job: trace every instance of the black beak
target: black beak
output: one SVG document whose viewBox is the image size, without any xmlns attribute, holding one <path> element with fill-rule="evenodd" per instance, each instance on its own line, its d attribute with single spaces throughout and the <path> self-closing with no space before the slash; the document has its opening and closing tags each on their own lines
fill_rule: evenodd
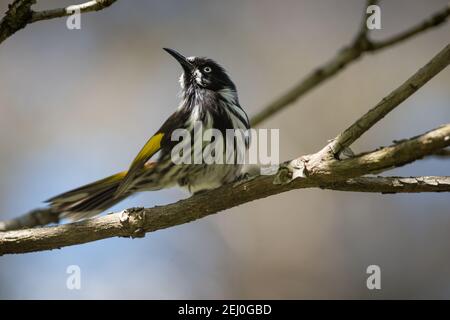
<svg viewBox="0 0 450 320">
<path fill-rule="evenodd" d="M 167 48 L 163 48 L 163 49 L 176 59 L 181 65 L 185 73 L 191 73 L 193 69 L 193 65 L 182 55 L 176 51 L 172 49 Z"/>
</svg>

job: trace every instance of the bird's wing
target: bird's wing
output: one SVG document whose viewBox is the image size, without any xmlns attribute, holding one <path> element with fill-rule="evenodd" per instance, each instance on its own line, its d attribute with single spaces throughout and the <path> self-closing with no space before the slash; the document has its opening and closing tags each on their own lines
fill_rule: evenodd
<svg viewBox="0 0 450 320">
<path fill-rule="evenodd" d="M 149 159 L 162 148 L 171 149 L 177 142 L 171 140 L 171 136 L 174 130 L 182 127 L 189 117 L 189 112 L 185 112 L 178 110 L 171 115 L 163 124 L 159 130 L 150 138 L 135 158 L 122 182 L 117 189 L 114 197 L 117 197 L 124 193 L 131 185 L 136 175 L 142 170 Z"/>
<path fill-rule="evenodd" d="M 135 175 L 144 168 L 145 163 L 156 153 L 161 149 L 161 143 L 165 133 L 159 132 L 150 138 L 140 151 L 133 161 L 130 167 L 115 193 L 115 197 L 117 197 L 125 192 L 128 188 L 134 179 Z"/>
</svg>

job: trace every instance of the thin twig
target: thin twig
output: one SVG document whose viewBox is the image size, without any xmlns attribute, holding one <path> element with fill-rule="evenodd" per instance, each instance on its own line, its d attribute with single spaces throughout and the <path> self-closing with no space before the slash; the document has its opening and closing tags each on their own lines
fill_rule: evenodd
<svg viewBox="0 0 450 320">
<path fill-rule="evenodd" d="M 35 12 L 31 8 L 36 2 L 36 0 L 16 0 L 8 6 L 8 10 L 0 22 L 0 43 L 1 43 L 16 32 L 23 28 L 29 24 L 39 21 L 44 20 L 67 16 L 77 12 L 83 13 L 101 10 L 108 7 L 118 0 L 93 0 L 81 4 L 69 6 L 64 8 L 60 8 Z"/>
<path fill-rule="evenodd" d="M 94 0 L 90 1 L 76 5 L 72 5 L 67 7 L 41 11 L 37 12 L 33 12 L 32 17 L 30 23 L 62 17 L 70 15 L 76 12 L 84 13 L 102 10 L 108 7 L 118 0 Z"/>
<path fill-rule="evenodd" d="M 354 44 L 359 43 L 357 42 L 361 43 L 369 41 L 369 31 L 370 31 L 367 27 L 367 20 L 369 16 L 369 14 L 367 11 L 368 8 L 373 5 L 378 5 L 379 0 L 367 0 L 364 8 L 363 17 L 361 20 L 360 25 Z"/>
<path fill-rule="evenodd" d="M 436 75 L 450 64 L 450 43 L 445 48 L 440 51 L 435 57 L 400 86 L 394 90 L 374 107 L 328 144 L 326 148 L 331 151 L 333 155 L 337 155 L 343 150 L 348 147 L 365 132 L 369 129 L 400 104 L 414 93 Z"/>
<path fill-rule="evenodd" d="M 399 142 L 387 147 L 380 148 L 374 151 L 365 153 L 345 160 L 339 160 L 332 158 L 327 161 L 322 161 L 313 165 L 306 163 L 306 174 L 310 176 L 331 176 L 335 178 L 344 177 L 360 176 L 366 174 L 381 172 L 392 168 L 402 166 L 427 156 L 432 155 L 444 148 L 450 146 L 450 124 L 447 124 L 423 134 L 409 139 L 405 139 Z"/>
<path fill-rule="evenodd" d="M 450 2 L 447 6 L 440 11 L 434 14 L 429 18 L 405 31 L 384 40 L 376 41 L 371 41 L 370 51 L 374 51 L 382 49 L 393 45 L 408 39 L 431 28 L 433 28 L 442 24 L 449 18 L 450 14 Z"/>
<path fill-rule="evenodd" d="M 309 74 L 300 82 L 284 94 L 276 99 L 265 107 L 251 119 L 252 126 L 258 125 L 265 120 L 284 109 L 295 102 L 301 97 L 322 83 L 335 75 L 367 52 L 373 53 L 382 49 L 398 44 L 432 28 L 436 27 L 444 23 L 448 18 L 450 14 L 450 7 L 446 6 L 430 18 L 407 30 L 399 34 L 385 40 L 374 42 L 367 37 L 366 18 L 366 12 L 364 11 L 363 19 L 359 30 L 353 42 L 340 51 L 329 61 Z"/>
</svg>

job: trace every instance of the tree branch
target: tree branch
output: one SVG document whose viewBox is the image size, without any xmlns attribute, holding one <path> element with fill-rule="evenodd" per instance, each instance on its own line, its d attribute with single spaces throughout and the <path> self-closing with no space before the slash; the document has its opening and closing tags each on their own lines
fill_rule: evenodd
<svg viewBox="0 0 450 320">
<path fill-rule="evenodd" d="M 372 41 L 369 50 L 374 51 L 382 49 L 391 46 L 415 36 L 431 28 L 433 28 L 442 24 L 447 20 L 450 15 L 450 2 L 447 6 L 427 19 L 405 31 L 391 37 L 387 39 L 379 41 Z"/>
<path fill-rule="evenodd" d="M 0 43 L 2 42 L 17 31 L 23 28 L 27 25 L 31 18 L 32 14 L 31 6 L 37 1 L 35 0 L 15 0 L 13 3 L 8 5 L 8 9 L 4 16 L 0 22 Z"/>
<path fill-rule="evenodd" d="M 450 149 L 441 149 L 443 150 L 439 150 L 434 153 L 433 156 L 437 158 L 446 158 L 450 157 Z"/>
<path fill-rule="evenodd" d="M 409 192 L 450 192 L 450 177 L 361 177 L 362 175 L 380 172 L 412 162 L 425 156 L 443 152 L 450 144 L 450 123 L 416 137 L 400 141 L 390 146 L 355 156 L 349 159 L 340 160 L 335 156 L 349 146 L 366 131 L 443 69 L 450 63 L 450 44 L 443 49 L 431 61 L 330 143 L 315 154 L 304 156 L 283 164 L 275 176 L 258 176 L 221 187 L 166 206 L 145 209 L 139 208 L 131 209 L 101 217 L 59 226 L 0 232 L 0 254 L 17 253 L 46 250 L 84 243 L 116 236 L 123 237 L 143 237 L 145 233 L 189 222 L 247 202 L 295 189 L 304 188 L 318 188 L 347 191 L 392 193 Z M 367 51 L 374 50 L 367 36 L 367 30 L 360 30 L 353 47 L 342 52 L 321 71 L 317 73 L 301 84 L 303 94 Z M 57 216 L 48 209 L 34 211 L 24 217 L 0 224 L 0 229 L 29 226 L 39 223 L 57 222 Z M 32 1 L 14 1 L 15 7 L 8 10 L 12 16 L 28 15 Z M 298 97 L 298 92 L 287 96 L 283 103 L 293 101 Z M 436 18 L 433 23 L 429 23 L 422 27 L 422 31 L 441 22 Z M 393 43 L 403 40 L 421 31 L 416 31 L 407 36 L 399 36 Z M 286 105 L 273 109 L 268 113 L 273 114 Z M 61 14 L 53 11 L 41 17 Z M 0 23 L 0 40 L 4 20 L 8 14 Z"/>
<path fill-rule="evenodd" d="M 23 28 L 27 25 L 38 21 L 51 19 L 70 15 L 77 11 L 83 13 L 87 12 L 98 11 L 108 7 L 118 0 L 93 0 L 81 4 L 69 6 L 68 7 L 42 11 L 36 12 L 31 9 L 31 6 L 35 4 L 37 0 L 16 0 L 7 7 L 9 8 L 0 22 L 0 43 L 1 43 L 16 32 Z"/>
<path fill-rule="evenodd" d="M 52 211 L 51 208 L 40 208 L 31 211 L 21 216 L 14 218 L 10 220 L 0 221 L 0 232 L 5 231 L 15 230 L 27 228 L 31 228 L 39 226 L 43 226 L 54 223 L 59 223 L 60 221 L 59 214 Z"/>
<path fill-rule="evenodd" d="M 328 144 L 326 148 L 329 148 L 334 155 L 338 155 L 344 148 L 348 147 L 362 135 L 391 111 L 414 93 L 436 75 L 450 64 L 450 43 L 445 48 L 440 51 L 435 57 L 400 86 L 393 91 L 386 97 L 384 98 L 374 107 Z"/>
<path fill-rule="evenodd" d="M 112 214 L 106 216 L 58 226 L 4 232 L 0 232 L 0 255 L 8 253 L 19 253 L 53 249 L 117 236 L 122 237 L 143 237 L 145 233 L 189 222 L 247 202 L 295 189 L 304 188 L 319 188 L 348 191 L 381 192 L 385 193 L 450 191 L 449 177 L 383 178 L 349 178 L 375 171 L 382 171 L 417 159 L 436 150 L 450 145 L 450 124 L 394 145 L 346 160 L 324 160 L 320 170 L 313 171 L 305 178 L 299 178 L 295 171 L 299 169 L 292 166 L 293 161 L 282 167 L 275 176 L 259 176 L 215 189 L 169 205 L 145 209 L 134 209 Z M 47 212 L 51 217 L 51 210 Z M 305 160 L 302 156 L 300 162 Z"/>
<path fill-rule="evenodd" d="M 102 10 L 108 7 L 118 0 L 93 0 L 87 2 L 76 5 L 72 5 L 67 7 L 41 11 L 37 12 L 33 12 L 32 17 L 30 23 L 39 21 L 52 19 L 71 15 L 78 10 L 81 13 L 85 13 Z"/>
<path fill-rule="evenodd" d="M 366 24 L 366 15 L 365 11 L 361 26 L 354 41 L 340 51 L 329 61 L 309 74 L 298 84 L 281 96 L 265 107 L 251 119 L 252 126 L 255 126 L 294 103 L 301 97 L 322 83 L 335 75 L 353 62 L 357 60 L 365 53 L 372 53 L 391 46 L 398 44 L 432 28 L 436 27 L 444 23 L 448 18 L 450 14 L 450 4 L 429 18 L 415 26 L 399 34 L 385 40 L 376 42 L 369 39 Z M 369 1 L 367 5 L 364 7 L 364 11 L 368 5 L 373 4 Z"/>
<path fill-rule="evenodd" d="M 445 125 L 419 136 L 395 142 L 393 145 L 355 156 L 349 159 L 341 160 L 332 159 L 327 161 L 323 160 L 313 167 L 308 164 L 312 155 L 307 155 L 291 161 L 279 172 L 275 180 L 279 184 L 289 183 L 295 176 L 310 177 L 319 181 L 323 175 L 328 179 L 324 185 L 318 187 L 329 189 L 335 189 L 338 185 L 343 188 L 338 190 L 368 192 L 372 187 L 372 183 L 379 187 L 384 187 L 386 191 L 374 188 L 372 192 L 430 192 L 434 190 L 423 184 L 412 190 L 405 188 L 388 189 L 394 185 L 394 181 L 390 185 L 386 183 L 382 184 L 374 180 L 359 180 L 369 182 L 366 184 L 355 184 L 350 180 L 342 182 L 341 179 L 346 179 L 372 173 L 377 173 L 407 164 L 429 155 L 433 156 L 449 152 L 444 148 L 450 145 L 450 125 Z M 0 221 L 0 232 L 47 225 L 53 223 L 59 223 L 59 214 L 48 208 L 41 208 L 32 211 L 19 217 L 5 221 Z M 442 190 L 437 187 L 436 191 L 448 191 Z M 361 186 L 361 190 L 357 190 L 357 186 Z M 288 172 L 282 172 L 284 168 Z M 297 170 L 303 170 L 296 174 Z"/>
<path fill-rule="evenodd" d="M 450 177 L 423 176 L 425 177 L 367 177 L 351 178 L 343 182 L 338 181 L 330 186 L 332 187 L 324 186 L 320 186 L 321 188 L 334 190 L 358 192 L 367 192 L 387 194 L 404 193 L 435 192 L 450 192 Z"/>
<path fill-rule="evenodd" d="M 303 175 L 319 177 L 326 176 L 335 178 L 346 177 L 346 178 L 381 172 L 413 162 L 428 155 L 432 155 L 444 148 L 450 146 L 450 123 L 418 136 L 408 139 L 406 139 L 387 147 L 380 148 L 374 151 L 365 153 L 345 160 L 338 160 L 334 158 L 329 159 L 325 158 L 317 162 L 310 163 L 310 159 L 317 155 L 302 157 L 297 160 L 305 163 L 296 167 L 300 167 L 304 170 Z"/>
<path fill-rule="evenodd" d="M 297 179 L 288 184 L 281 185 L 273 183 L 273 176 L 260 176 L 243 183 L 226 185 L 217 189 L 182 200 L 176 203 L 160 207 L 146 208 L 134 208 L 100 217 L 58 226 L 19 230 L 0 233 L 0 255 L 15 253 L 21 253 L 55 249 L 67 246 L 85 243 L 113 237 L 143 237 L 146 233 L 190 222 L 235 206 L 258 199 L 295 189 L 316 187 L 335 190 L 391 193 L 406 192 L 450 192 L 450 177 L 421 177 L 401 178 L 397 177 L 357 178 L 341 181 L 320 182 L 313 179 Z"/>
<path fill-rule="evenodd" d="M 393 145 L 359 155 L 352 158 L 340 161 L 336 160 L 325 162 L 311 170 L 308 175 L 317 178 L 323 175 L 332 177 L 325 185 L 319 185 L 319 188 L 347 191 L 372 192 L 394 193 L 415 192 L 438 192 L 449 191 L 443 179 L 439 185 L 435 183 L 435 176 L 430 180 L 419 181 L 415 184 L 408 183 L 402 186 L 398 179 L 411 179 L 398 177 L 397 180 L 365 178 L 357 179 L 349 179 L 342 182 L 338 178 L 356 176 L 383 171 L 407 164 L 428 155 L 441 157 L 450 155 L 450 150 L 441 148 L 450 145 L 450 125 L 446 125 L 419 136 L 397 142 Z M 47 225 L 53 223 L 59 223 L 59 216 L 49 208 L 40 208 L 32 211 L 22 216 L 6 221 L 0 221 L 0 232 Z M 287 183 L 292 179 L 294 169 L 290 168 L 287 177 L 280 183 Z M 308 161 L 308 155 L 293 161 Z M 300 168 L 305 168 L 309 165 L 302 164 Z M 303 171 L 301 176 L 306 175 Z M 336 179 L 335 183 L 331 180 Z M 280 179 L 281 175 L 276 179 Z"/>
</svg>

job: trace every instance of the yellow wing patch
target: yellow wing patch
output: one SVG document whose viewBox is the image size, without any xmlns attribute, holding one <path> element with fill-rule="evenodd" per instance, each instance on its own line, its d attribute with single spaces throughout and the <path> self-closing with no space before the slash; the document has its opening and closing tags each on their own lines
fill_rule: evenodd
<svg viewBox="0 0 450 320">
<path fill-rule="evenodd" d="M 163 133 L 158 133 L 151 137 L 140 151 L 133 161 L 127 173 L 122 182 L 119 186 L 115 194 L 116 198 L 120 194 L 124 192 L 132 182 L 134 177 L 144 166 L 147 161 L 156 153 L 160 150 L 161 146 L 161 142 L 164 135 Z"/>
<path fill-rule="evenodd" d="M 160 144 L 162 139 L 164 135 L 163 133 L 158 133 L 150 138 L 135 158 L 132 163 L 130 167 L 130 172 L 136 165 L 142 166 L 160 149 Z"/>
</svg>

